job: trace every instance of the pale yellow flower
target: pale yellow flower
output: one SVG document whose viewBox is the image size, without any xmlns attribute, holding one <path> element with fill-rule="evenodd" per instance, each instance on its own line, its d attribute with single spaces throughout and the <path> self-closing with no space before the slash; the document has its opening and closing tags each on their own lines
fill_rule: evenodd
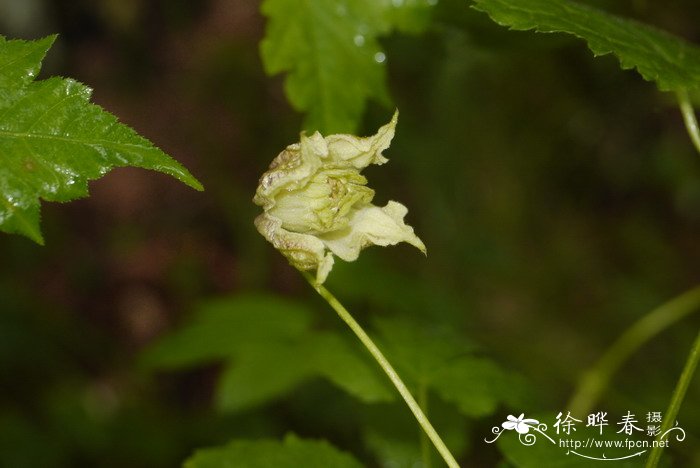
<svg viewBox="0 0 700 468">
<path fill-rule="evenodd" d="M 403 221 L 408 209 L 398 202 L 390 201 L 383 207 L 372 205 L 374 191 L 366 186 L 367 180 L 359 172 L 370 164 L 382 165 L 388 161 L 381 153 L 388 148 L 393 137 L 398 116 L 398 111 L 389 123 L 380 128 L 376 135 L 365 138 L 342 134 L 323 136 L 317 132 L 308 137 L 302 132 L 300 142 L 290 145 L 273 160 L 268 171 L 262 175 L 253 201 L 265 211 L 254 220 L 259 232 L 289 259 L 291 264 L 301 270 L 316 270 L 316 279 L 319 284 L 324 282 L 332 268 L 335 255 L 346 261 L 356 261 L 361 250 L 371 245 L 386 246 L 406 242 L 426 253 L 425 245 Z"/>
</svg>

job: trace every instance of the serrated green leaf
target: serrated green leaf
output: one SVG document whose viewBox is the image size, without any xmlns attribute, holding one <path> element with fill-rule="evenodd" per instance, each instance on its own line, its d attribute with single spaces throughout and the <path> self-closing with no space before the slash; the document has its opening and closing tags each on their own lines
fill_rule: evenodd
<svg viewBox="0 0 700 468">
<path fill-rule="evenodd" d="M 416 382 L 425 381 L 439 368 L 449 361 L 457 357 L 473 353 L 475 349 L 475 345 L 465 338 L 457 335 L 447 328 L 432 324 L 425 324 L 402 317 L 394 318 L 375 318 L 373 322 L 374 328 L 378 331 L 380 339 L 386 348 L 386 352 L 390 353 L 397 366 L 404 368 L 401 375 Z"/>
<path fill-rule="evenodd" d="M 317 333 L 305 345 L 312 351 L 312 361 L 317 372 L 339 387 L 362 401 L 370 403 L 395 400 L 395 393 L 375 362 L 370 360 L 364 349 L 356 341 L 348 342 L 355 337 L 345 334 L 341 337 L 336 333 Z"/>
<path fill-rule="evenodd" d="M 530 396 L 529 387 L 525 381 L 514 373 L 508 372 L 489 359 L 474 356 L 474 346 L 447 329 L 412 322 L 405 319 L 375 320 L 376 327 L 380 332 L 381 347 L 408 385 L 415 389 L 422 388 L 432 391 L 446 402 L 455 404 L 461 413 L 469 417 L 480 417 L 493 413 L 500 403 L 509 406 L 518 406 Z"/>
<path fill-rule="evenodd" d="M 362 468 L 362 465 L 349 454 L 340 451 L 324 441 L 318 440 L 304 440 L 288 434 L 282 442 L 272 440 L 234 441 L 222 447 L 211 448 L 199 450 L 185 462 L 184 468 L 220 468 L 224 467 L 247 468 L 300 468 Z"/>
<path fill-rule="evenodd" d="M 239 411 L 279 398 L 307 380 L 320 377 L 325 378 L 354 397 L 366 402 L 391 401 L 395 397 L 377 366 L 357 347 L 335 333 L 328 331 L 321 332 L 312 330 L 311 313 L 304 304 L 275 297 L 251 295 L 226 298 L 206 303 L 198 310 L 192 323 L 157 343 L 144 354 L 142 362 L 148 368 L 173 369 L 224 360 L 226 366 L 219 382 L 216 397 L 218 407 L 225 411 Z"/>
<path fill-rule="evenodd" d="M 587 41 L 590 48 L 596 56 L 612 53 L 618 58 L 623 69 L 635 68 L 647 80 L 655 82 L 660 90 L 667 91 L 698 88 L 700 84 L 700 48 L 672 35 L 637 21 L 618 17 L 572 1 L 556 0 L 475 0 L 475 9 L 488 13 L 496 23 L 517 30 L 528 30 L 533 29 L 540 32 L 562 32 L 574 35 Z"/>
<path fill-rule="evenodd" d="M 271 296 L 242 295 L 205 302 L 200 306 L 192 323 L 163 338 L 144 353 L 142 363 L 146 368 L 171 370 L 220 361 L 226 363 L 216 391 L 217 406 L 223 411 L 237 412 L 278 399 L 310 379 L 325 378 L 355 398 L 368 403 L 394 401 L 397 395 L 377 366 L 349 333 L 314 330 L 310 310 L 302 303 Z M 375 326 L 379 333 L 378 342 L 405 381 L 415 389 L 422 385 L 446 402 L 455 404 L 463 415 L 477 417 L 492 413 L 499 403 L 518 408 L 529 396 L 528 387 L 521 378 L 502 369 L 490 360 L 474 356 L 475 347 L 472 343 L 444 328 L 415 323 L 407 319 L 377 320 Z"/>
<path fill-rule="evenodd" d="M 40 67 L 40 63 L 56 36 L 36 41 L 13 41 L 0 37 L 0 230 L 10 233 L 21 233 L 40 243 L 42 239 L 39 224 L 40 200 L 64 202 L 88 195 L 87 181 L 99 178 L 114 167 L 132 166 L 150 169 L 168 174 L 200 191 L 203 187 L 185 168 L 98 106 L 90 103 L 91 89 L 71 79 L 53 78 L 37 82 L 33 81 Z"/>
<path fill-rule="evenodd" d="M 258 294 L 242 294 L 236 296 L 209 300 L 200 304 L 195 311 L 192 322 L 186 325 L 176 332 L 166 336 L 151 347 L 142 355 L 141 364 L 147 368 L 172 369 L 185 368 L 226 358 L 233 355 L 241 354 L 249 348 L 267 340 L 282 342 L 301 339 L 307 332 L 311 324 L 312 312 L 305 304 L 274 296 Z"/>
<path fill-rule="evenodd" d="M 225 411 L 240 411 L 281 397 L 305 381 L 315 377 L 323 377 L 359 400 L 369 403 L 394 400 L 394 394 L 383 379 L 378 369 L 361 354 L 362 351 L 334 333 L 326 332 L 310 333 L 294 343 L 274 342 L 267 341 L 248 347 L 242 353 L 237 353 L 225 370 L 218 385 L 217 400 L 219 408 Z"/>
<path fill-rule="evenodd" d="M 368 98 L 374 98 L 387 103 L 387 93 L 384 82 L 385 67 L 375 59 L 375 55 L 381 52 L 376 37 L 388 29 L 381 3 L 373 0 L 266 0 L 262 6 L 262 11 L 269 19 L 266 36 L 261 45 L 261 52 L 266 71 L 270 76 L 285 71 L 289 71 L 285 85 L 286 94 L 294 108 L 307 114 L 304 126 L 309 131 L 318 130 L 325 134 L 354 132 Z"/>
<path fill-rule="evenodd" d="M 218 383 L 216 393 L 216 403 L 218 408 L 226 412 L 236 412 L 257 406 L 282 397 L 312 376 L 312 370 L 305 360 L 305 356 L 300 356 L 294 346 L 283 343 L 270 343 L 266 341 L 256 346 L 251 346 L 246 352 L 232 356 Z"/>
<path fill-rule="evenodd" d="M 413 415 L 402 405 L 397 404 L 389 405 L 384 404 L 373 406 L 365 411 L 364 426 L 362 437 L 366 446 L 375 456 L 380 467 L 387 468 L 413 468 L 425 465 L 420 440 L 423 435 L 421 429 L 417 427 Z M 436 399 L 432 399 L 428 404 L 430 420 L 451 452 L 458 458 L 466 452 L 471 438 L 468 433 L 468 428 L 462 415 L 455 411 L 453 407 Z M 443 464 L 436 451 L 430 450 L 432 462 L 428 465 L 437 467 Z"/>
<path fill-rule="evenodd" d="M 270 75 L 288 71 L 285 88 L 288 99 L 295 109 L 307 113 L 304 128 L 310 131 L 317 130 L 325 134 L 355 132 L 368 99 L 372 98 L 387 105 L 389 101 L 385 83 L 385 55 L 377 41 L 377 37 L 387 33 L 394 27 L 405 31 L 416 32 L 425 28 L 429 20 L 432 2 L 428 0 L 408 0 L 400 2 L 384 0 L 266 0 L 260 9 L 268 19 L 266 35 L 261 44 L 261 54 L 266 72 Z"/>
<path fill-rule="evenodd" d="M 472 417 L 479 417 L 492 414 L 501 403 L 511 407 L 519 407 L 526 401 L 529 389 L 525 381 L 517 375 L 507 372 L 491 360 L 472 356 L 462 356 L 446 363 L 433 373 L 430 380 L 430 386 L 443 400 L 456 404 L 462 414 Z"/>
<path fill-rule="evenodd" d="M 3 102 L 12 96 L 12 88 L 26 85 L 33 81 L 40 69 L 41 63 L 48 50 L 56 39 L 56 36 L 51 36 L 35 41 L 12 40 L 8 41 L 2 36 L 0 36 L 0 63 L 2 66 L 0 69 L 0 98 Z"/>
</svg>

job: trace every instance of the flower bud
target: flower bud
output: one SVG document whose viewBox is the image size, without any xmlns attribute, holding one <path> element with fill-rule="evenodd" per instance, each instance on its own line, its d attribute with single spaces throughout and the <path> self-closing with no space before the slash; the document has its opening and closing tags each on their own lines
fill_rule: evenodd
<svg viewBox="0 0 700 468">
<path fill-rule="evenodd" d="M 319 284 L 324 282 L 333 265 L 335 255 L 346 261 L 355 261 L 361 250 L 371 245 L 386 246 L 406 242 L 426 253 L 425 245 L 403 221 L 408 209 L 397 202 L 389 201 L 384 208 L 371 205 L 375 192 L 366 186 L 367 180 L 359 172 L 370 164 L 383 164 L 388 161 L 382 154 L 392 140 L 398 116 L 398 111 L 388 124 L 380 128 L 376 135 L 364 138 L 341 134 L 324 137 L 317 132 L 308 137 L 302 133 L 300 142 L 290 145 L 273 160 L 268 171 L 262 176 L 253 201 L 264 209 L 264 213 L 256 217 L 255 224 L 259 232 L 289 259 L 291 264 L 301 270 L 316 270 L 316 280 Z"/>
</svg>

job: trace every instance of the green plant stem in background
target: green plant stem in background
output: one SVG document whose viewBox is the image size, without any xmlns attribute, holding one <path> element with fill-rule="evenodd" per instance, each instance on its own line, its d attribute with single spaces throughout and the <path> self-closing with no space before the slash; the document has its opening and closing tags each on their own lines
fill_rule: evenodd
<svg viewBox="0 0 700 468">
<path fill-rule="evenodd" d="M 349 326 L 388 376 L 412 412 L 420 425 L 432 442 L 444 460 L 450 468 L 460 468 L 453 456 L 419 406 L 393 367 L 359 324 L 338 300 L 321 284 L 317 284 L 314 278 L 309 273 L 299 270 L 313 288 L 319 293 L 338 314 L 343 321 Z"/>
<path fill-rule="evenodd" d="M 692 142 L 698 152 L 700 153 L 700 132 L 694 110 L 687 91 L 682 90 L 677 92 L 677 96 L 681 113 L 682 113 L 685 125 Z"/>
<path fill-rule="evenodd" d="M 684 368 L 675 389 L 668 408 L 664 416 L 664 421 L 661 427 L 659 439 L 673 426 L 688 388 L 698 364 L 700 360 L 700 333 L 699 333 L 692 347 Z M 687 131 L 692 142 L 698 152 L 700 153 L 700 131 L 693 106 L 686 90 L 682 90 L 677 92 L 678 101 Z M 658 465 L 662 451 L 661 447 L 657 446 L 652 449 L 646 465 L 647 468 L 654 468 Z"/>
<path fill-rule="evenodd" d="M 664 416 L 664 421 L 661 427 L 660 434 L 657 440 L 661 438 L 665 432 L 673 427 L 688 388 L 698 364 L 700 360 L 700 333 L 698 333 L 692 347 L 684 368 L 674 391 L 670 404 Z M 663 448 L 658 445 L 652 449 L 646 465 L 647 468 L 654 468 L 658 465 Z"/>
<path fill-rule="evenodd" d="M 420 439 L 421 455 L 423 466 L 423 468 L 431 468 L 431 455 L 429 441 L 425 432 L 420 430 Z M 426 415 L 429 413 L 428 405 L 428 392 L 427 385 L 423 382 L 419 382 L 418 395 L 419 405 L 423 410 Z"/>
<path fill-rule="evenodd" d="M 646 342 L 667 328 L 691 313 L 700 309 L 700 285 L 688 291 L 655 309 L 642 318 L 620 336 L 593 367 L 585 373 L 577 389 L 566 408 L 574 414 L 585 415 L 591 410 L 607 387 L 612 377 L 625 361 Z"/>
</svg>

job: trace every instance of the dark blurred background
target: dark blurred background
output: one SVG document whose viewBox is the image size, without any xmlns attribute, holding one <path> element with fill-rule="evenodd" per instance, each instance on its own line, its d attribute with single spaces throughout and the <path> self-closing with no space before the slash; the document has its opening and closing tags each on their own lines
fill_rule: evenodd
<svg viewBox="0 0 700 468">
<path fill-rule="evenodd" d="M 206 298 L 254 290 L 312 301 L 313 294 L 303 280 L 256 232 L 252 223 L 258 209 L 250 202 L 260 175 L 280 149 L 297 140 L 302 118 L 286 102 L 280 77 L 266 77 L 257 50 L 266 25 L 255 0 L 0 0 L 0 34 L 28 39 L 59 33 L 41 74 L 70 76 L 94 88 L 94 100 L 188 167 L 207 189 L 200 194 L 163 175 L 136 169 L 117 169 L 90 185 L 91 197 L 70 203 L 42 205 L 45 248 L 19 236 L 0 235 L 0 466 L 38 466 L 176 467 L 194 448 L 222 443 L 234 437 L 277 436 L 288 430 L 335 440 L 332 424 L 324 433 L 315 432 L 321 416 L 306 419 L 293 410 L 298 393 L 262 409 L 232 416 L 214 411 L 211 400 L 219 369 L 215 366 L 168 373 L 143 372 L 136 364 L 144 348 L 188 320 L 196 304 Z M 440 0 L 425 34 L 385 36 L 390 92 L 401 115 L 388 166 L 366 171 L 380 204 L 395 198 L 410 207 L 408 219 L 429 248 L 427 260 L 407 247 L 368 250 L 356 264 L 339 266 L 329 285 L 363 320 L 382 307 L 456 328 L 505 367 L 524 376 L 537 394 L 537 410 L 560 411 L 582 374 L 623 331 L 652 308 L 700 283 L 700 157 L 690 144 L 672 94 L 662 94 L 632 71 L 622 71 L 613 57 L 593 59 L 583 42 L 563 36 L 507 31 L 461 0 Z M 664 411 L 700 321 L 693 315 L 649 342 L 621 369 L 603 402 L 612 410 Z M 660 27 L 700 44 L 700 18 L 695 0 L 586 2 Z M 684 467 L 700 461 L 700 384 L 694 380 L 679 419 L 689 436 L 676 455 Z M 472 446 L 461 459 L 483 466 L 496 465 L 500 455 L 479 441 L 501 417 L 473 421 Z M 370 134 L 390 117 L 392 110 L 370 103 L 361 134 Z M 418 285 L 407 302 L 398 300 L 406 284 Z M 362 453 L 347 436 L 344 449 Z"/>
</svg>

